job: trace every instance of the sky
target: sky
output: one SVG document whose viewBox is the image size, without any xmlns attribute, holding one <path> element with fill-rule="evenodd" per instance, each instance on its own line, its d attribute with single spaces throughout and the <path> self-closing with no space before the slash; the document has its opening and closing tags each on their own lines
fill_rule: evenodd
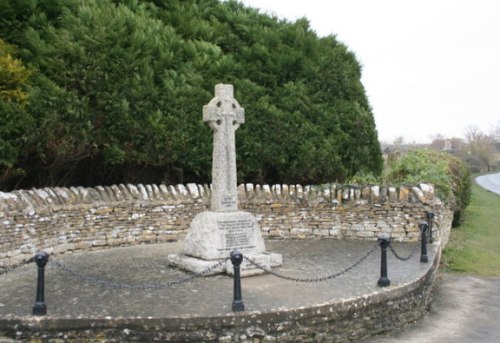
<svg viewBox="0 0 500 343">
<path fill-rule="evenodd" d="M 500 125 L 500 0 L 307 0 L 239 0 L 244 4 L 269 14 L 291 21 L 304 17 L 309 20 L 311 29 L 321 36 L 334 35 L 355 54 L 363 69 L 362 81 L 372 107 L 380 141 L 390 143 L 400 136 L 408 143 L 425 143 L 440 135 L 445 138 L 460 137 L 464 138 L 466 130 L 472 126 L 487 134 Z"/>
</svg>

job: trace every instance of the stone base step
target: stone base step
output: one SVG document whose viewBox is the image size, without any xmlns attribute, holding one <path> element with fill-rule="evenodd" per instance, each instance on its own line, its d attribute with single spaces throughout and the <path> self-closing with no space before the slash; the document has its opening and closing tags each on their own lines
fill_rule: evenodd
<svg viewBox="0 0 500 343">
<path fill-rule="evenodd" d="M 169 265 L 194 273 L 200 273 L 219 263 L 222 260 L 207 260 L 180 254 L 170 254 L 167 258 Z M 269 271 L 273 267 L 277 267 L 282 265 L 282 255 L 277 253 L 267 253 L 243 255 L 260 266 Z M 257 267 L 245 259 L 244 259 L 240 267 L 240 275 L 243 277 L 264 274 L 265 270 Z M 224 263 L 219 265 L 203 275 L 207 276 L 225 273 L 229 275 L 234 275 L 234 269 L 230 259 Z"/>
</svg>

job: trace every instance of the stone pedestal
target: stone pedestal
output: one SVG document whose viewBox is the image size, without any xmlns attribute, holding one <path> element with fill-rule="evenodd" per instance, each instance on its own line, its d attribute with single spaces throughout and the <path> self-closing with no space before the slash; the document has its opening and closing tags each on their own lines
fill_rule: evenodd
<svg viewBox="0 0 500 343">
<path fill-rule="evenodd" d="M 265 250 L 264 243 L 257 223 L 253 215 L 247 212 L 238 211 L 230 212 L 217 212 L 207 211 L 199 214 L 195 217 L 191 224 L 184 243 L 183 254 L 207 260 L 212 260 L 223 259 L 229 257 L 230 252 L 236 249 L 245 255 L 250 254 L 262 254 Z"/>
<path fill-rule="evenodd" d="M 192 222 L 184 242 L 182 254 L 178 255 L 169 255 L 168 260 L 170 264 L 195 273 L 199 273 L 214 265 L 219 261 L 228 258 L 232 250 L 239 250 L 246 257 L 267 269 L 281 265 L 282 259 L 280 254 L 266 252 L 264 242 L 261 235 L 259 227 L 254 216 L 247 212 L 238 211 L 230 212 L 218 212 L 206 211 L 197 215 Z M 265 272 L 261 269 L 257 268 L 245 259 L 240 267 L 242 276 L 257 275 Z M 233 274 L 233 265 L 228 261 L 205 275 L 210 275 L 221 273 Z"/>
</svg>

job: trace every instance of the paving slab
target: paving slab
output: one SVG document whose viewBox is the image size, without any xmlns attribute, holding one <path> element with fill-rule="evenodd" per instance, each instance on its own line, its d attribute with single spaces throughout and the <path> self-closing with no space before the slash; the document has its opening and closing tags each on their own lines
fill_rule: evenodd
<svg viewBox="0 0 500 343">
<path fill-rule="evenodd" d="M 63 318 L 151 317 L 155 318 L 217 316 L 232 313 L 233 279 L 226 275 L 193 278 L 186 282 L 156 289 L 116 289 L 94 284 L 95 279 L 118 284 L 135 286 L 139 285 L 166 284 L 189 277 L 193 275 L 168 266 L 166 257 L 170 254 L 181 252 L 181 243 L 163 243 L 66 254 L 51 257 L 46 269 L 45 295 L 49 316 Z M 347 273 L 323 282 L 293 282 L 268 274 L 241 279 L 243 299 L 247 312 L 269 312 L 318 305 L 378 292 L 377 281 L 380 275 L 380 249 L 375 241 L 315 239 L 311 240 L 279 240 L 266 242 L 267 249 L 283 254 L 283 266 L 272 271 L 294 278 L 314 278 L 331 275 L 347 268 L 373 250 L 365 260 Z M 35 264 L 30 263 L 0 276 L 0 318 L 30 316 L 35 298 L 37 273 Z M 388 257 L 388 269 L 392 287 L 411 282 L 425 274 L 432 263 L 419 263 L 419 250 L 408 262 L 400 262 L 389 252 Z M 415 251 L 417 243 L 393 243 L 394 248 L 402 255 Z M 87 280 L 80 279 L 58 267 L 53 261 L 58 261 L 82 274 L 89 276 Z M 429 261 L 433 261 L 438 249 L 437 244 L 429 245 Z"/>
</svg>

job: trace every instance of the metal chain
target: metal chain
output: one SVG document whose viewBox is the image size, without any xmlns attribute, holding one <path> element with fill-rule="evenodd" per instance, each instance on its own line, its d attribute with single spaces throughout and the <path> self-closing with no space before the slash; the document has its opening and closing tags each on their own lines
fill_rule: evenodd
<svg viewBox="0 0 500 343">
<path fill-rule="evenodd" d="M 419 245 L 416 245 L 408 256 L 404 257 L 398 254 L 398 252 L 393 248 L 391 244 L 389 244 L 389 248 L 392 253 L 396 258 L 397 259 L 404 262 L 410 260 L 418 250 L 419 249 Z"/>
<path fill-rule="evenodd" d="M 15 268 L 9 267 L 2 267 L 2 269 L 0 271 L 0 276 L 11 273 L 12 272 L 18 268 L 19 267 L 13 267 Z"/>
<path fill-rule="evenodd" d="M 429 227 L 428 227 L 425 234 L 426 234 L 426 242 L 429 243 L 431 234 L 430 229 Z"/>
<path fill-rule="evenodd" d="M 411 259 L 418 250 L 420 245 L 416 245 L 408 256 L 404 257 L 403 257 L 393 248 L 391 244 L 389 244 L 389 249 L 396 258 L 397 259 L 401 261 L 405 262 Z M 418 230 L 420 231 L 417 242 L 420 242 L 422 238 L 422 230 Z M 428 242 L 429 232 L 431 230 L 426 230 L 426 234 L 427 240 Z M 392 242 L 392 234 L 394 229 L 392 229 L 389 236 L 390 236 Z"/>
<path fill-rule="evenodd" d="M 152 283 L 138 284 L 130 284 L 113 282 L 99 279 L 95 277 L 79 272 L 72 268 L 67 266 L 63 263 L 58 261 L 50 261 L 50 263 L 55 265 L 63 271 L 66 272 L 76 278 L 95 285 L 113 289 L 125 289 L 137 291 L 137 290 L 156 289 L 168 288 L 174 285 L 178 285 L 189 281 L 198 277 L 204 276 L 217 268 L 221 266 L 229 260 L 227 257 L 226 259 L 222 260 L 202 271 L 181 279 L 179 279 L 167 282 Z"/>
<path fill-rule="evenodd" d="M 34 257 L 31 258 L 18 265 L 14 267 L 0 267 L 0 276 L 10 273 L 24 266 L 25 265 L 32 263 L 36 260 L 35 259 Z"/>
<path fill-rule="evenodd" d="M 0 276 L 13 272 L 15 270 L 21 266 L 17 266 L 15 267 L 2 267 L 0 271 Z"/>
<path fill-rule="evenodd" d="M 287 280 L 296 282 L 311 283 L 316 283 L 326 281 L 335 278 L 344 274 L 348 272 L 357 266 L 365 260 L 375 251 L 379 244 L 377 244 L 355 263 L 348 267 L 340 271 L 333 274 L 321 277 L 313 278 L 297 278 L 277 273 L 265 267 L 260 265 L 247 257 L 244 256 L 244 259 L 248 261 L 251 264 L 258 268 L 267 272 L 276 277 Z"/>
</svg>

